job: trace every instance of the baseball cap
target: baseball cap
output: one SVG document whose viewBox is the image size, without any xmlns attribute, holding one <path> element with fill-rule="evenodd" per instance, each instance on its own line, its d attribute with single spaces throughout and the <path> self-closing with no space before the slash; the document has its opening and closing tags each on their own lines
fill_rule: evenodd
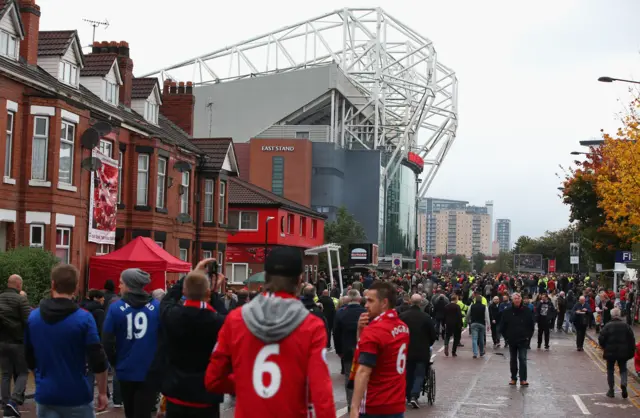
<svg viewBox="0 0 640 418">
<path fill-rule="evenodd" d="M 277 247 L 270 250 L 265 263 L 265 271 L 267 274 L 288 277 L 296 277 L 303 273 L 303 261 L 301 249 L 290 247 Z"/>
</svg>

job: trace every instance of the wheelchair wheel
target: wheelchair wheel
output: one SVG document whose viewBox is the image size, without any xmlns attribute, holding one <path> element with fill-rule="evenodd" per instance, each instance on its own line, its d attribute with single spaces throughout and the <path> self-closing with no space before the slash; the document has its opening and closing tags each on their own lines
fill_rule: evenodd
<svg viewBox="0 0 640 418">
<path fill-rule="evenodd" d="M 428 381 L 428 385 L 427 400 L 429 405 L 433 405 L 435 403 L 436 389 L 436 377 L 435 370 L 431 369 L 429 373 Z"/>
</svg>

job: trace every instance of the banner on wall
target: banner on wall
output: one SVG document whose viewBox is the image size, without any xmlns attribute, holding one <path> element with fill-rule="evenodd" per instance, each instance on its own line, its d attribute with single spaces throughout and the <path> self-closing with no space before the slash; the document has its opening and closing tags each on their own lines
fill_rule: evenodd
<svg viewBox="0 0 640 418">
<path fill-rule="evenodd" d="M 435 273 L 435 271 L 440 271 L 442 267 L 442 261 L 440 257 L 434 257 L 433 260 L 432 265 L 432 269 Z"/>
<path fill-rule="evenodd" d="M 98 150 L 93 150 L 92 156 L 99 159 L 102 163 L 101 167 L 96 171 L 91 173 L 90 196 L 88 239 L 89 242 L 112 245 L 115 243 L 117 207 L 118 183 L 118 162 L 102 154 Z"/>
</svg>

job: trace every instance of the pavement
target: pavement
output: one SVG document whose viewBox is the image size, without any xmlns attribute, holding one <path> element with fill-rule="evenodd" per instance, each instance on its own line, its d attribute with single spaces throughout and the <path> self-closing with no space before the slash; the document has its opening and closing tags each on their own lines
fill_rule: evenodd
<svg viewBox="0 0 640 418">
<path fill-rule="evenodd" d="M 462 340 L 465 347 L 458 349 L 458 357 L 445 357 L 441 342 L 437 342 L 433 350 L 437 384 L 436 403 L 427 407 L 425 397 L 421 398 L 422 406 L 419 410 L 408 409 L 405 416 L 409 418 L 428 417 L 449 418 L 506 417 L 511 418 L 515 416 L 528 417 L 544 416 L 545 418 L 590 416 L 623 418 L 640 416 L 640 384 L 634 380 L 629 380 L 629 399 L 623 400 L 617 386 L 615 399 L 607 398 L 606 367 L 596 344 L 585 344 L 585 351 L 577 353 L 574 335 L 561 332 L 551 332 L 551 351 L 536 350 L 536 334 L 528 355 L 528 375 L 529 387 L 509 386 L 509 349 L 492 349 L 491 336 L 486 336 L 490 345 L 484 358 L 472 359 L 471 340 L 465 330 Z M 340 363 L 335 353 L 329 353 L 328 359 L 334 385 L 334 396 L 338 418 L 348 417 L 344 389 L 344 376 L 340 375 Z M 123 409 L 112 409 L 96 414 L 103 418 L 124 418 Z M 35 407 L 31 399 L 22 408 L 24 418 L 35 417 Z M 229 398 L 223 406 L 222 418 L 232 418 L 234 411 L 232 402 Z"/>
</svg>

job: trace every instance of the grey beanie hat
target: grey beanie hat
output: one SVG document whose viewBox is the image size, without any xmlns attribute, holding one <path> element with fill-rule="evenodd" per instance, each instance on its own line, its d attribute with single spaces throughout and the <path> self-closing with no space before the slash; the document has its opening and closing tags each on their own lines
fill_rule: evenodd
<svg viewBox="0 0 640 418">
<path fill-rule="evenodd" d="M 150 275 L 146 272 L 140 269 L 136 268 L 129 268 L 131 269 L 124 270 L 121 275 L 122 280 L 127 287 L 132 290 L 138 289 L 142 289 L 151 282 Z"/>
</svg>

